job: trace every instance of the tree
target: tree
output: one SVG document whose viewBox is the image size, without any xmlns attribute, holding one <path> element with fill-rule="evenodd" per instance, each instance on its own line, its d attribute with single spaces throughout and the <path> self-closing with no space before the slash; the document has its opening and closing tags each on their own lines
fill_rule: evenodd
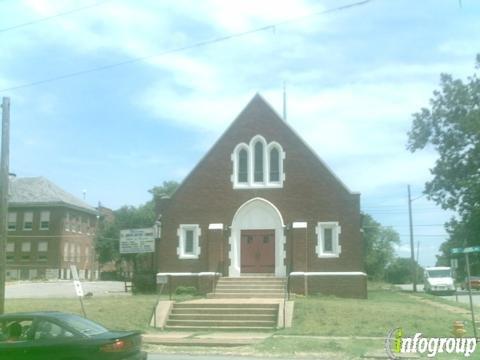
<svg viewBox="0 0 480 360">
<path fill-rule="evenodd" d="M 385 274 L 385 280 L 393 284 L 403 284 L 410 283 L 412 278 L 411 273 L 412 262 L 410 258 L 396 258 L 387 268 Z M 415 262 L 415 266 L 417 267 L 416 275 L 417 273 L 417 283 L 421 283 L 423 276 L 423 268 Z"/>
<path fill-rule="evenodd" d="M 153 198 L 143 205 L 137 207 L 131 206 L 124 206 L 119 209 L 114 211 L 114 221 L 110 222 L 100 216 L 97 232 L 95 244 L 97 254 L 100 263 L 120 260 L 119 247 L 120 230 L 126 229 L 145 228 L 153 226 L 155 222 L 155 206 Z M 153 197 L 173 194 L 179 185 L 176 181 L 164 181 L 162 186 L 157 186 L 149 190 Z"/>
<path fill-rule="evenodd" d="M 172 196 L 179 186 L 179 183 L 175 181 L 164 181 L 162 185 L 163 186 L 156 186 L 148 191 L 155 196 L 161 197 L 164 196 Z"/>
<path fill-rule="evenodd" d="M 373 280 L 384 280 L 385 276 L 385 270 L 390 263 L 395 259 L 395 245 L 398 245 L 400 242 L 398 233 L 391 228 L 382 226 L 369 215 L 367 214 L 363 214 L 362 228 L 365 246 L 365 258 L 366 270 L 369 278 Z"/>
<path fill-rule="evenodd" d="M 408 149 L 413 152 L 429 147 L 433 148 L 437 152 L 439 157 L 431 171 L 433 179 L 426 183 L 424 193 L 432 200 L 443 208 L 455 211 L 457 215 L 446 226 L 449 237 L 448 243 L 441 246 L 443 254 L 438 261 L 444 263 L 449 256 L 449 249 L 454 246 L 475 245 L 480 245 L 480 80 L 476 73 L 465 80 L 453 79 L 451 75 L 441 74 L 440 90 L 434 91 L 429 108 L 422 108 L 419 112 L 414 114 L 412 127 L 408 135 Z M 476 68 L 480 69 L 480 55 L 477 55 L 477 63 Z"/>
</svg>

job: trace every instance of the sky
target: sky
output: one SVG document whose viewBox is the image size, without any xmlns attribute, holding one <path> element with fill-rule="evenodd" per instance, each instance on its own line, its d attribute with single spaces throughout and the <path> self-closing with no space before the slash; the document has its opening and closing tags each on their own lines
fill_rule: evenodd
<svg viewBox="0 0 480 360">
<path fill-rule="evenodd" d="M 392 226 L 400 235 L 399 256 L 410 256 L 407 185 L 411 185 L 415 248 L 419 242 L 419 263 L 425 266 L 434 265 L 439 245 L 447 238 L 442 224 L 454 215 L 439 208 L 421 194 L 437 157 L 432 149 L 410 153 L 406 148 L 413 113 L 427 106 L 434 90 L 438 89 L 440 73 L 449 73 L 463 79 L 474 72 L 475 56 L 480 50 L 480 2 L 473 0 L 373 0 L 361 5 L 337 11 L 327 11 L 357 1 L 321 0 L 164 1 L 112 0 L 107 1 L 41 0 L 0 0 L 0 95 L 11 99 L 10 170 L 20 176 L 44 176 L 74 195 L 93 205 L 101 204 L 114 209 L 126 204 L 136 206 L 150 200 L 149 189 L 168 180 L 182 181 L 257 91 L 281 114 L 284 82 L 287 90 L 287 121 L 295 129 L 352 191 L 360 192 L 363 210 L 385 226 Z"/>
</svg>

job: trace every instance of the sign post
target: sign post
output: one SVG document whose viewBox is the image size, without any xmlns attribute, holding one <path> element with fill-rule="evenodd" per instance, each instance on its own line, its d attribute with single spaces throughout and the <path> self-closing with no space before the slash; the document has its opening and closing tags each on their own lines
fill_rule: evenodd
<svg viewBox="0 0 480 360">
<path fill-rule="evenodd" d="M 70 269 L 72 274 L 75 290 L 80 302 L 83 315 L 86 319 L 85 307 L 84 309 L 83 299 L 84 293 L 78 274 L 77 270 L 76 265 L 70 265 Z"/>
<path fill-rule="evenodd" d="M 473 303 L 471 288 L 470 277 L 471 277 L 470 272 L 469 253 L 476 253 L 480 252 L 480 246 L 472 246 L 474 247 L 456 248 L 451 249 L 451 254 L 455 255 L 464 254 L 465 256 L 467 275 L 467 286 L 469 294 L 469 298 L 471 314 L 472 319 L 473 331 L 475 339 L 477 339 L 477 331 Z"/>
</svg>

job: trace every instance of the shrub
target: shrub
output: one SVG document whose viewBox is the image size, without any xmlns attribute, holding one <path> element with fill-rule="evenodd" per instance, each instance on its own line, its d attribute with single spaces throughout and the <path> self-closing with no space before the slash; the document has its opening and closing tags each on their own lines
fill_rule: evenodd
<svg viewBox="0 0 480 360">
<path fill-rule="evenodd" d="M 177 295 L 190 295 L 194 296 L 197 294 L 197 290 L 196 287 L 192 286 L 180 286 L 176 288 L 175 293 Z"/>
<path fill-rule="evenodd" d="M 138 273 L 134 273 L 132 279 L 132 289 L 134 293 L 156 293 L 156 274 L 153 272 L 140 272 Z"/>
</svg>

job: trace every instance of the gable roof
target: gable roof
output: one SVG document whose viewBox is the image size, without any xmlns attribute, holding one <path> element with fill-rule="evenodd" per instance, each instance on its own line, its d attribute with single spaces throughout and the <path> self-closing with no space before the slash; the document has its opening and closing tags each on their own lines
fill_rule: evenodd
<svg viewBox="0 0 480 360">
<path fill-rule="evenodd" d="M 81 200 L 68 193 L 44 177 L 26 177 L 24 178 L 14 178 L 9 180 L 9 206 L 65 206 L 74 208 L 94 214 L 98 213 L 95 209 Z"/>
<path fill-rule="evenodd" d="M 237 116 L 235 119 L 227 128 L 217 140 L 188 174 L 183 180 L 171 197 L 173 198 L 177 192 L 183 185 L 195 172 L 200 165 L 211 153 L 215 149 L 217 145 L 236 124 L 241 121 L 245 113 L 250 112 L 259 112 L 266 111 L 271 113 L 273 117 L 284 125 L 317 159 L 341 186 L 347 192 L 351 194 L 360 194 L 357 192 L 352 192 L 333 171 L 318 155 L 309 144 L 307 144 L 303 138 L 286 122 L 283 119 L 273 107 L 257 92 L 255 95 L 245 107 Z"/>
</svg>

